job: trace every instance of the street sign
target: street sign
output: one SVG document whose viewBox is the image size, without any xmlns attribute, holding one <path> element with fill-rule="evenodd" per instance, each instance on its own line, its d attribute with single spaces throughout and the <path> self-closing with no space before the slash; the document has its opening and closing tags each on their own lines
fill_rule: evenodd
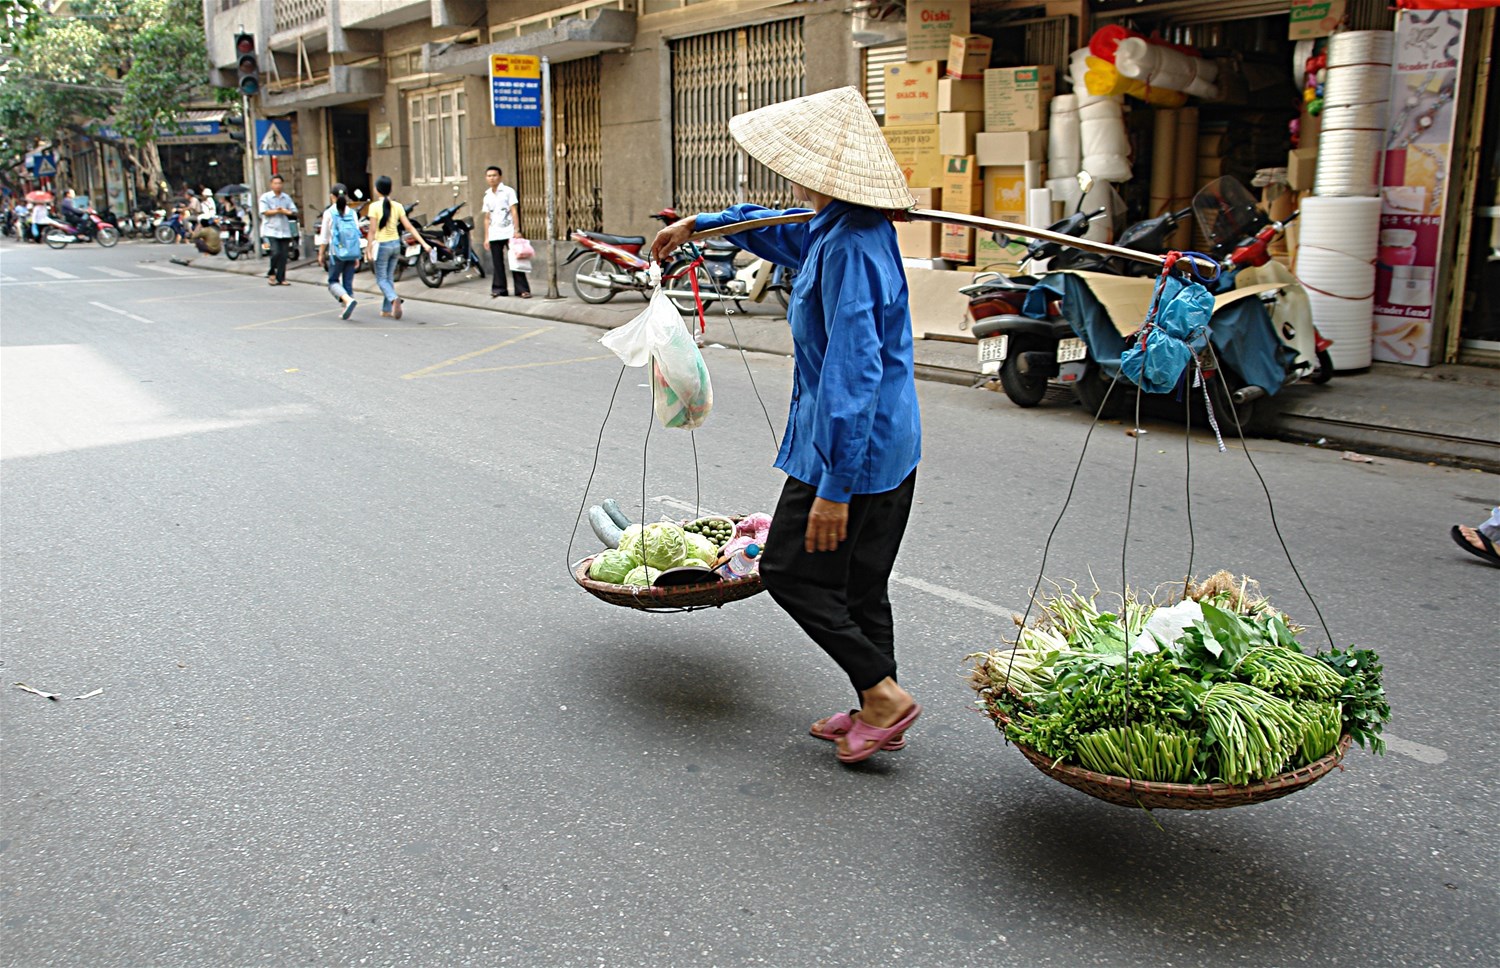
<svg viewBox="0 0 1500 968">
<path fill-rule="evenodd" d="M 293 155 L 291 124 L 291 120 L 256 119 L 254 123 L 255 143 L 255 153 L 261 157 L 288 156 Z"/>
<path fill-rule="evenodd" d="M 490 55 L 490 70 L 492 96 L 493 124 L 498 127 L 540 127 L 542 122 L 541 59 L 535 56 L 519 55 Z"/>
<path fill-rule="evenodd" d="M 38 152 L 32 156 L 32 168 L 34 176 L 39 178 L 46 177 L 54 177 L 57 172 L 55 155 L 50 152 Z"/>
</svg>

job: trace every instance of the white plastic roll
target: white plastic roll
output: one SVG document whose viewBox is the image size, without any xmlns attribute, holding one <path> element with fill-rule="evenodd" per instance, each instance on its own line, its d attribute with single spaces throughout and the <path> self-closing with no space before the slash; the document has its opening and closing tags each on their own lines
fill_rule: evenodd
<svg viewBox="0 0 1500 968">
<path fill-rule="evenodd" d="M 1215 82 L 1218 70 L 1216 62 L 1189 55 L 1175 49 L 1158 44 L 1153 44 L 1140 37 L 1131 37 L 1120 41 L 1115 52 L 1115 66 L 1121 75 L 1145 82 L 1149 86 L 1184 92 L 1192 96 L 1210 99 L 1218 98 L 1218 89 Z"/>
<path fill-rule="evenodd" d="M 1036 227 L 1046 227 L 1055 221 L 1052 216 L 1052 198 L 1050 190 L 1044 187 L 1028 189 L 1026 195 L 1026 218 L 1027 224 Z"/>
<path fill-rule="evenodd" d="M 1364 63 L 1392 64 L 1394 55 L 1394 32 L 1386 30 L 1370 30 L 1366 31 L 1346 31 L 1334 33 L 1329 39 L 1327 47 L 1327 62 L 1329 66 Z"/>
<path fill-rule="evenodd" d="M 1100 98 L 1079 108 L 1082 155 L 1082 168 L 1101 180 L 1113 182 L 1130 181 L 1129 145 L 1120 98 Z"/>
<path fill-rule="evenodd" d="M 1389 88 L 1381 82 L 1390 80 L 1390 69 L 1388 65 L 1366 64 L 1327 69 L 1325 75 L 1323 99 L 1326 106 L 1330 102 L 1338 105 L 1380 103 L 1388 100 Z"/>
<path fill-rule="evenodd" d="M 1081 189 L 1075 177 L 1049 178 L 1045 183 L 1053 200 L 1060 203 L 1065 213 L 1071 213 L 1078 209 L 1082 194 Z"/>
<path fill-rule="evenodd" d="M 1323 132 L 1356 129 L 1385 131 L 1388 119 L 1388 102 L 1383 102 L 1368 104 L 1334 105 L 1325 104 L 1320 117 Z"/>
<path fill-rule="evenodd" d="M 1302 200 L 1296 273 L 1308 292 L 1314 323 L 1324 335 L 1335 342 L 1330 352 L 1336 370 L 1361 369 L 1370 366 L 1371 354 L 1376 253 L 1382 204 L 1380 198 L 1313 196 Z"/>
<path fill-rule="evenodd" d="M 1056 95 L 1051 102 L 1051 121 L 1049 129 L 1049 154 L 1048 161 L 1049 173 L 1054 177 L 1071 177 L 1077 174 L 1082 164 L 1081 127 L 1077 98 L 1070 94 Z"/>
<path fill-rule="evenodd" d="M 1316 195 L 1343 196 L 1378 196 L 1382 172 L 1384 129 L 1340 129 L 1320 132 L 1319 149 L 1316 161 L 1315 189 Z"/>
<path fill-rule="evenodd" d="M 1111 99 L 1107 96 L 1089 94 L 1084 77 L 1088 72 L 1087 60 L 1090 55 L 1090 49 L 1085 47 L 1074 51 L 1070 56 L 1069 63 L 1069 77 L 1073 90 L 1073 95 L 1077 100 L 1077 104 L 1080 108 L 1085 105 Z"/>
</svg>

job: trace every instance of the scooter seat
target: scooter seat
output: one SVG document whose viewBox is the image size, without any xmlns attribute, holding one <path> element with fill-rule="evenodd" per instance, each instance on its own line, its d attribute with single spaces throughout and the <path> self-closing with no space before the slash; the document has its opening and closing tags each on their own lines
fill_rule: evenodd
<svg viewBox="0 0 1500 968">
<path fill-rule="evenodd" d="M 599 232 L 591 232 L 583 231 L 579 233 L 593 240 L 607 244 L 619 246 L 643 245 L 645 241 L 644 236 L 627 237 L 607 234 Z"/>
</svg>

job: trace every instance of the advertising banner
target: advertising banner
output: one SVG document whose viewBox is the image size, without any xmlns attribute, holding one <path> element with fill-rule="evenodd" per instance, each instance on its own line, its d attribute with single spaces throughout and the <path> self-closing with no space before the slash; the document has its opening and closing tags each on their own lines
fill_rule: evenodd
<svg viewBox="0 0 1500 968">
<path fill-rule="evenodd" d="M 1433 363 L 1435 285 L 1443 270 L 1442 240 L 1445 214 L 1451 191 L 1456 119 L 1454 108 L 1459 93 L 1460 67 L 1467 13 L 1450 11 L 1401 11 L 1397 20 L 1391 98 L 1391 119 L 1387 130 L 1375 296 L 1373 359 L 1425 366 Z"/>
</svg>

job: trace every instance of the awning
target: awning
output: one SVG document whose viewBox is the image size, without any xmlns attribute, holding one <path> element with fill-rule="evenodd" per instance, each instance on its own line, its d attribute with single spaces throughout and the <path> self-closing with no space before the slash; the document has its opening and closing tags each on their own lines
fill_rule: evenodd
<svg viewBox="0 0 1500 968">
<path fill-rule="evenodd" d="M 333 106 L 365 101 L 383 96 L 384 90 L 383 71 L 377 67 L 356 67 L 333 65 L 326 76 L 303 85 L 278 89 L 265 89 L 262 94 L 262 103 L 269 114 L 280 114 L 294 110 Z"/>
<path fill-rule="evenodd" d="M 636 16 L 634 12 L 616 9 L 601 9 L 593 17 L 563 20 L 547 28 L 500 40 L 490 44 L 458 47 L 448 43 L 428 43 L 423 48 L 423 72 L 488 76 L 491 55 L 500 54 L 546 56 L 554 63 L 583 58 L 607 51 L 626 48 L 635 40 Z"/>
</svg>

